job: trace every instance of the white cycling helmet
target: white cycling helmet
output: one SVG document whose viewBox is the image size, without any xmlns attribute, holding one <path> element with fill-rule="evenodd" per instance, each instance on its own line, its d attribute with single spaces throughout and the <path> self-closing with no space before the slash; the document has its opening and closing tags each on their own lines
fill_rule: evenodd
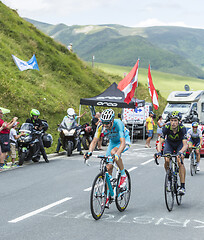
<svg viewBox="0 0 204 240">
<path fill-rule="evenodd" d="M 69 118 L 73 118 L 75 114 L 75 110 L 73 108 L 69 108 L 68 107 L 67 112 Z"/>
<path fill-rule="evenodd" d="M 103 123 L 107 123 L 107 124 L 111 122 L 111 120 L 112 122 L 115 116 L 115 114 L 113 110 L 111 109 L 107 109 L 103 111 L 100 118 L 102 122 Z"/>
</svg>

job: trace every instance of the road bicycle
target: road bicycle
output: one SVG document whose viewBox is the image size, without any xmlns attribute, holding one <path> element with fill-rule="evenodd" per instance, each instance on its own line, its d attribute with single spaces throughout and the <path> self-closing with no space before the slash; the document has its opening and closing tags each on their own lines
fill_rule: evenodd
<svg viewBox="0 0 204 240">
<path fill-rule="evenodd" d="M 195 175 L 197 172 L 197 163 L 196 150 L 195 152 L 196 149 L 197 148 L 193 146 L 192 149 L 192 151 L 190 155 L 190 170 L 191 176 Z"/>
<path fill-rule="evenodd" d="M 100 162 L 100 172 L 95 178 L 93 182 L 92 187 L 90 199 L 90 206 L 92 215 L 95 220 L 97 220 L 101 218 L 104 212 L 106 206 L 105 205 L 107 197 L 109 197 L 109 204 L 110 204 L 115 201 L 116 206 L 117 208 L 120 212 L 124 211 L 127 207 L 130 199 L 131 189 L 131 182 L 129 173 L 126 169 L 125 171 L 127 176 L 127 183 L 125 187 L 124 188 L 120 188 L 118 187 L 120 180 L 121 175 L 118 167 L 115 166 L 115 163 L 111 163 L 112 161 L 112 157 L 107 157 L 102 155 L 97 157 L 101 159 Z M 113 172 L 115 176 L 110 177 L 108 173 L 106 165 L 108 164 L 109 163 L 113 164 L 113 168 L 115 169 Z M 109 188 L 109 196 L 107 196 L 107 191 Z"/>
<path fill-rule="evenodd" d="M 168 157 L 169 159 L 169 168 L 166 172 L 164 187 L 165 201 L 168 211 L 172 211 L 174 204 L 174 198 L 176 197 L 177 204 L 180 205 L 182 200 L 182 195 L 179 194 L 178 191 L 180 187 L 180 186 L 179 167 L 177 161 L 177 155 L 175 154 L 164 154 L 166 155 L 162 155 L 162 157 Z M 157 155 L 155 153 L 155 162 L 158 166 L 159 164 L 157 159 Z"/>
</svg>

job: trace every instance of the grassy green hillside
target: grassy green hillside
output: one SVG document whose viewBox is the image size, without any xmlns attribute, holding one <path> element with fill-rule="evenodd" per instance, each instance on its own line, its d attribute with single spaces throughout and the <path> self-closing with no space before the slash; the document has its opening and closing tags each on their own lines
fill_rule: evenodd
<svg viewBox="0 0 204 240">
<path fill-rule="evenodd" d="M 189 77 L 185 77 L 173 74 L 164 73 L 152 70 L 151 71 L 152 78 L 156 89 L 159 90 L 160 94 L 166 99 L 171 91 L 184 91 L 184 87 L 186 83 L 190 86 L 190 90 L 203 90 L 204 88 L 204 81 L 201 79 L 193 78 Z M 95 63 L 96 68 L 102 69 L 104 72 L 120 76 L 122 78 L 124 77 L 124 73 L 126 73 L 130 72 L 131 68 L 132 67 L 126 67 L 122 66 L 105 64 L 101 63 Z M 147 79 L 148 69 L 146 69 L 139 67 L 139 76 L 138 74 L 139 83 L 142 83 L 147 89 Z"/>
<path fill-rule="evenodd" d="M 183 75 L 184 71 L 186 76 L 194 76 L 199 78 L 203 78 L 204 76 L 203 72 L 199 68 L 192 65 L 192 64 L 181 57 L 162 49 L 160 49 L 149 43 L 145 38 L 137 36 L 132 36 L 128 37 L 115 38 L 110 40 L 99 46 L 97 45 L 94 49 L 92 46 L 91 50 L 81 53 L 81 57 L 86 61 L 90 61 L 90 57 L 94 55 L 95 57 L 95 61 L 103 63 L 114 64 L 122 66 L 133 66 L 138 58 L 140 59 L 140 66 L 143 68 L 148 67 L 149 63 L 151 63 L 152 69 L 159 71 L 171 73 L 175 73 Z M 96 37 L 91 40 L 96 42 Z M 89 47 L 85 49 L 90 49 Z"/>
<path fill-rule="evenodd" d="M 57 124 L 60 123 L 68 107 L 73 107 L 78 112 L 80 98 L 93 96 L 100 93 L 110 85 L 109 80 L 113 78 L 99 70 L 93 70 L 83 62 L 79 60 L 77 56 L 71 53 L 62 45 L 57 43 L 51 38 L 45 35 L 38 30 L 31 24 L 19 17 L 16 11 L 10 9 L 0 2 L 0 28 L 1 26 L 0 38 L 0 106 L 11 109 L 11 113 L 5 116 L 5 120 L 9 120 L 14 116 L 18 116 L 21 124 L 29 117 L 29 113 L 32 108 L 38 109 L 41 113 L 41 118 L 47 119 L 50 126 L 49 132 L 52 133 L 55 141 L 52 150 L 54 150 L 58 136 L 57 130 Z M 28 61 L 35 52 L 40 71 L 33 70 L 19 71 L 11 56 L 13 54 L 23 60 Z M 84 121 L 91 119 L 88 113 Z M 82 112 L 87 108 L 84 106 Z"/>
<path fill-rule="evenodd" d="M 204 73 L 202 69 L 204 65 L 204 30 L 178 27 L 160 27 L 138 28 L 132 28 L 114 24 L 104 25 L 72 26 L 67 26 L 63 24 L 47 26 L 47 28 L 42 23 L 28 19 L 40 29 L 57 40 L 67 45 L 72 41 L 74 50 L 83 60 L 90 61 L 93 55 L 96 57 L 94 61 L 125 66 L 131 66 L 136 61 L 138 57 L 141 59 L 141 67 L 146 68 L 150 62 L 153 70 L 154 70 L 199 78 L 204 78 Z"/>
</svg>

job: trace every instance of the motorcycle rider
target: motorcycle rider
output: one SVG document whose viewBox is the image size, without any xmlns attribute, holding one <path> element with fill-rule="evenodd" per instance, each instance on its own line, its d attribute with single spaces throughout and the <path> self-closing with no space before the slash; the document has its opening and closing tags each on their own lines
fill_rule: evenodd
<svg viewBox="0 0 204 240">
<path fill-rule="evenodd" d="M 79 129 L 78 125 L 76 121 L 79 118 L 83 117 L 86 113 L 86 110 L 82 115 L 78 116 L 77 116 L 74 109 L 72 108 L 68 108 L 67 110 L 67 114 L 63 119 L 60 125 L 58 130 L 60 131 L 60 130 L 64 128 L 66 129 L 66 122 L 67 118 L 71 120 L 73 120 L 72 128 L 74 128 Z M 82 154 L 83 156 L 83 153 L 81 149 L 81 142 L 80 138 L 79 138 L 77 146 L 77 150 L 81 156 Z M 61 140 L 59 137 L 57 147 L 55 153 L 59 153 L 59 152 L 61 145 Z"/>
<path fill-rule="evenodd" d="M 35 130 L 40 131 L 42 130 L 43 124 L 41 120 L 41 119 L 38 118 L 40 114 L 40 112 L 36 109 L 32 109 L 30 112 L 30 114 L 31 118 L 28 118 L 26 121 L 26 123 L 30 123 L 33 124 Z M 46 163 L 49 163 L 49 161 L 46 153 L 44 147 L 43 143 L 42 138 L 41 136 L 38 136 L 40 150 Z"/>
</svg>

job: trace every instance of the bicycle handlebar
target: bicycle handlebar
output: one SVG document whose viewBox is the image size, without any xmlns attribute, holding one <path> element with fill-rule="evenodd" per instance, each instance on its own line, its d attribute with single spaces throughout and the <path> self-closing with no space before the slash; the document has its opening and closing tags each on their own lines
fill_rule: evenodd
<svg viewBox="0 0 204 240">
<path fill-rule="evenodd" d="M 170 157 L 168 158 L 176 157 L 179 155 L 177 154 L 172 154 L 169 153 L 161 155 L 161 157 Z M 158 154 L 156 152 L 154 156 L 155 160 L 155 162 L 158 166 L 159 164 L 158 159 L 157 155 L 158 157 Z M 181 162 L 182 165 L 183 163 L 182 158 L 180 158 Z"/>
</svg>

